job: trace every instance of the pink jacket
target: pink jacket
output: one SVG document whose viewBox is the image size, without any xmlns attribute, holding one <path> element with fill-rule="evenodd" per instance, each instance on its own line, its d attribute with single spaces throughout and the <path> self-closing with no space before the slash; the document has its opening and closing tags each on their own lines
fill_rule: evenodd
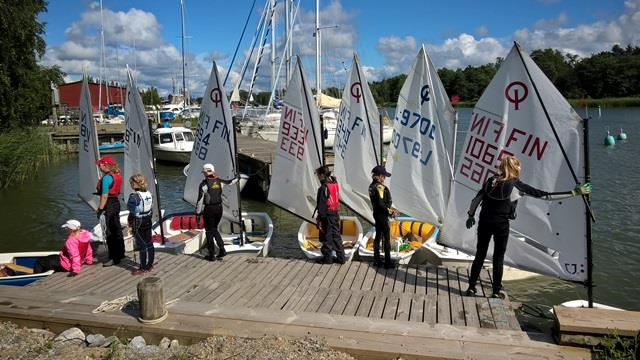
<svg viewBox="0 0 640 360">
<path fill-rule="evenodd" d="M 66 241 L 63 250 L 59 253 L 60 259 L 60 265 L 67 271 L 76 273 L 80 273 L 82 263 L 90 265 L 93 263 L 92 250 L 90 243 L 91 235 L 89 231 L 83 229 L 76 235 L 70 235 Z"/>
</svg>

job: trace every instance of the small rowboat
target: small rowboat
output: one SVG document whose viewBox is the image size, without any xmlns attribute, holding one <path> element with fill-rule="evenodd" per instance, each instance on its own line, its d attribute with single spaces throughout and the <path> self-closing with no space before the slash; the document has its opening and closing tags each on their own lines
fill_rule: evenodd
<svg viewBox="0 0 640 360">
<path fill-rule="evenodd" d="M 402 264 L 408 264 L 418 249 L 422 248 L 427 249 L 435 242 L 439 229 L 433 225 L 415 220 L 415 219 L 407 217 L 389 220 L 391 247 L 391 256 L 392 260 Z M 373 226 L 361 240 L 358 252 L 359 256 L 363 259 L 372 259 L 374 255 L 373 246 L 376 232 Z M 382 243 L 380 249 L 382 258 L 384 255 Z"/>
<path fill-rule="evenodd" d="M 53 270 L 42 273 L 36 274 L 33 273 L 33 268 L 37 258 L 57 254 L 59 252 L 20 252 L 18 253 L 4 253 L 0 254 L 0 285 L 24 286 L 53 274 Z"/>
<path fill-rule="evenodd" d="M 345 261 L 351 261 L 354 255 L 357 251 L 363 235 L 362 225 L 356 217 L 350 216 L 345 216 L 341 218 L 340 230 L 345 254 Z M 298 232 L 298 241 L 301 249 L 307 258 L 312 260 L 319 259 L 323 257 L 320 250 L 322 245 L 319 240 L 319 231 L 316 225 L 305 221 L 301 225 Z"/>
</svg>

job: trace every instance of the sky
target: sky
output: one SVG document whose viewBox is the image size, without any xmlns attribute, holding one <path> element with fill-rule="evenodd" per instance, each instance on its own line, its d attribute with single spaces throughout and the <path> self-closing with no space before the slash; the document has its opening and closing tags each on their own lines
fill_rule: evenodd
<svg viewBox="0 0 640 360">
<path fill-rule="evenodd" d="M 486 1 L 468 0 L 446 1 L 410 0 L 320 0 L 320 19 L 322 46 L 322 87 L 343 87 L 354 53 L 358 54 L 369 83 L 408 72 L 420 47 L 424 45 L 436 67 L 461 68 L 495 62 L 497 57 L 505 57 L 515 40 L 528 50 L 551 48 L 585 57 L 597 52 L 609 50 L 614 44 L 640 46 L 640 0 L 500 0 Z M 182 79 L 180 0 L 102 0 L 105 65 L 101 67 L 100 1 L 83 0 L 50 0 L 47 11 L 38 17 L 45 23 L 46 52 L 40 62 L 46 66 L 57 65 L 66 73 L 65 81 L 80 80 L 84 65 L 91 77 L 98 78 L 101 68 L 109 81 L 125 82 L 125 65 L 132 69 L 139 88 L 156 87 L 162 95 L 181 91 Z M 254 10 L 250 12 L 254 0 L 183 0 L 185 12 L 185 44 L 186 84 L 193 97 L 202 96 L 214 60 L 223 78 L 229 73 L 226 87 L 229 92 L 240 81 L 242 65 L 251 52 L 251 42 L 258 29 L 258 23 L 268 0 L 256 0 Z M 296 11 L 292 42 L 294 55 L 300 56 L 311 86 L 315 88 L 315 0 L 291 0 Z M 276 7 L 276 70 L 283 57 L 284 38 L 284 0 L 278 0 Z M 264 50 L 256 80 L 256 90 L 271 91 L 270 46 Z M 258 54 L 255 49 L 240 87 L 247 90 Z M 247 29 L 233 67 L 231 61 L 249 13 Z M 283 81 L 279 81 L 278 88 L 283 88 Z M 272 43 L 270 35 L 265 44 Z M 284 66 L 280 78 L 284 79 Z"/>
</svg>

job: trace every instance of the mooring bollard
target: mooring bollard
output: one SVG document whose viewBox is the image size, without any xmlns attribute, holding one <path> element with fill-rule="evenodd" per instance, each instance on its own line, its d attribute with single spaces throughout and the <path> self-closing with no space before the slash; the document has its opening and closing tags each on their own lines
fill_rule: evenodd
<svg viewBox="0 0 640 360">
<path fill-rule="evenodd" d="M 166 319 L 168 314 L 165 305 L 162 280 L 157 277 L 149 277 L 140 281 L 137 286 L 140 316 L 138 320 L 143 323 L 148 324 L 153 324 L 158 323 Z"/>
</svg>

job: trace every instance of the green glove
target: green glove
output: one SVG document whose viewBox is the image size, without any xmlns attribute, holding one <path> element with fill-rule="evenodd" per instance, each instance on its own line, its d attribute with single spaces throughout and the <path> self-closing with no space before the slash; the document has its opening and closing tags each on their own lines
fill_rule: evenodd
<svg viewBox="0 0 640 360">
<path fill-rule="evenodd" d="M 573 196 L 583 195 L 591 193 L 592 189 L 592 185 L 589 183 L 586 183 L 582 184 L 577 184 L 575 188 L 571 191 Z"/>
<path fill-rule="evenodd" d="M 475 218 L 473 216 L 469 216 L 467 220 L 466 221 L 466 227 L 467 229 L 471 229 L 475 224 Z"/>
</svg>

